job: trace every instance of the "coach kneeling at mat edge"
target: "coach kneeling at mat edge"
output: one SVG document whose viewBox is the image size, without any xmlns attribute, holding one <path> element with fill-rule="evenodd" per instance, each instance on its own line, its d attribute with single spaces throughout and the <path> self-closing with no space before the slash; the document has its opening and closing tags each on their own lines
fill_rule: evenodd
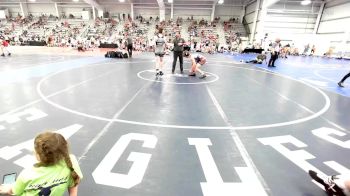
<svg viewBox="0 0 350 196">
<path fill-rule="evenodd" d="M 173 61 L 172 70 L 172 74 L 174 74 L 177 61 L 177 57 L 179 57 L 180 65 L 180 71 L 182 75 L 183 73 L 183 45 L 185 42 L 186 41 L 182 38 L 181 37 L 180 32 L 178 32 L 177 31 L 176 36 L 173 42 L 174 46 L 173 53 Z"/>
</svg>

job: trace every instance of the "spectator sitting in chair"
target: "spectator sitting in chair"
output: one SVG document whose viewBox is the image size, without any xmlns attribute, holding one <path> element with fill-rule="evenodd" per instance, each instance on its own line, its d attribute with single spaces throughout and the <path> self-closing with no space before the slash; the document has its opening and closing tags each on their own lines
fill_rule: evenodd
<svg viewBox="0 0 350 196">
<path fill-rule="evenodd" d="M 256 59 L 248 61 L 245 62 L 247 63 L 262 64 L 262 63 L 265 59 L 266 61 L 266 55 L 264 51 L 262 51 L 262 53 L 257 56 Z"/>
</svg>

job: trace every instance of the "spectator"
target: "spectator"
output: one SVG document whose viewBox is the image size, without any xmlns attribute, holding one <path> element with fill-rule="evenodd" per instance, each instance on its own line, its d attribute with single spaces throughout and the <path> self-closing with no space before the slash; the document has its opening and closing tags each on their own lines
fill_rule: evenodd
<svg viewBox="0 0 350 196">
<path fill-rule="evenodd" d="M 70 196 L 77 196 L 78 190 L 78 185 L 82 178 L 82 174 L 78 162 L 74 156 L 69 154 L 68 143 L 62 135 L 52 132 L 45 132 L 40 134 L 35 138 L 34 143 L 35 156 L 38 162 L 33 167 L 25 169 L 21 172 L 15 183 L 11 185 L 4 185 L 0 186 L 0 194 L 21 195 L 38 195 L 42 196 L 57 195 L 64 195 L 67 189 Z"/>
</svg>

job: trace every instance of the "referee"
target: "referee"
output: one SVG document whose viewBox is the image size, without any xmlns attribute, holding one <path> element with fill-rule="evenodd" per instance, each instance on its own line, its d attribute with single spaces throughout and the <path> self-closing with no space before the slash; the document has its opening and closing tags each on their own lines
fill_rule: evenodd
<svg viewBox="0 0 350 196">
<path fill-rule="evenodd" d="M 127 47 L 129 58 L 132 58 L 133 44 L 133 40 L 131 35 L 130 33 L 127 37 Z"/>
<path fill-rule="evenodd" d="M 172 74 L 174 74 L 177 61 L 178 56 L 179 57 L 180 65 L 180 71 L 182 75 L 183 73 L 183 46 L 185 42 L 186 41 L 182 38 L 181 37 L 180 32 L 177 32 L 176 35 L 175 39 L 173 41 L 174 46 L 173 51 L 173 59 L 172 70 Z"/>
</svg>

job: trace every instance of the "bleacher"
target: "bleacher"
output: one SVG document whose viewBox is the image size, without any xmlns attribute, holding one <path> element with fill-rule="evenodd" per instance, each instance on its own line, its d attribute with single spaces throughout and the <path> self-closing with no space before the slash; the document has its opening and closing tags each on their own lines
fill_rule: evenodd
<svg viewBox="0 0 350 196">
<path fill-rule="evenodd" d="M 53 46 L 62 46 L 64 42 L 68 43 L 68 40 L 88 40 L 91 38 L 96 39 L 96 43 L 117 44 L 125 43 L 125 34 L 131 34 L 134 39 L 134 45 L 139 48 L 144 44 L 146 48 L 151 44 L 155 34 L 156 25 L 163 27 L 165 36 L 167 37 L 167 41 L 171 43 L 176 32 L 180 31 L 184 39 L 192 43 L 196 42 L 200 45 L 208 45 L 208 41 L 211 47 L 214 47 L 218 41 L 220 45 L 226 44 L 232 37 L 232 32 L 245 36 L 246 32 L 242 24 L 231 22 L 225 26 L 217 20 L 213 22 L 190 20 L 183 20 L 180 18 L 175 21 L 171 21 L 155 22 L 155 20 L 146 20 L 142 17 L 130 22 L 129 20 L 121 21 L 117 19 L 98 19 L 95 21 L 85 21 L 81 19 L 67 18 L 69 19 L 62 19 L 46 17 L 42 17 L 39 26 L 38 24 L 39 18 L 33 18 L 30 22 L 23 25 L 16 25 L 13 33 L 6 35 L 9 37 L 20 37 L 25 41 L 47 41 L 50 36 L 55 40 Z M 2 21 L 0 24 L 0 30 L 11 29 L 12 27 L 11 22 Z M 18 44 L 16 41 L 14 44 Z"/>
</svg>

